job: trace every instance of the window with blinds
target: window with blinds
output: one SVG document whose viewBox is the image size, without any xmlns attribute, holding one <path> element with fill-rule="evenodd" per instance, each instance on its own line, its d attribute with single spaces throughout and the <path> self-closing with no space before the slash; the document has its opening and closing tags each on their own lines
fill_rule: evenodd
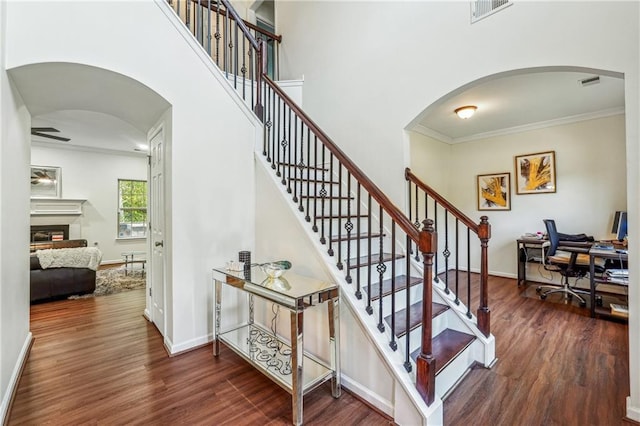
<svg viewBox="0 0 640 426">
<path fill-rule="evenodd" d="M 512 4 L 509 0 L 476 0 L 471 2 L 471 22 L 473 23 L 509 6 Z"/>
</svg>

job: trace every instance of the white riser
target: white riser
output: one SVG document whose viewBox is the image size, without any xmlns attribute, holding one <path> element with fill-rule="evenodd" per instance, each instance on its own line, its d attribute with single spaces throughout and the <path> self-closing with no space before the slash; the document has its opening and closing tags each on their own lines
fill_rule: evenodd
<svg viewBox="0 0 640 426">
<path fill-rule="evenodd" d="M 449 365 L 436 376 L 436 393 L 440 396 L 446 395 L 458 382 L 463 376 L 462 376 L 476 361 L 475 356 L 476 352 L 483 351 L 482 344 L 479 340 L 475 340 L 475 341 L 454 359 L 453 359 Z"/>
</svg>

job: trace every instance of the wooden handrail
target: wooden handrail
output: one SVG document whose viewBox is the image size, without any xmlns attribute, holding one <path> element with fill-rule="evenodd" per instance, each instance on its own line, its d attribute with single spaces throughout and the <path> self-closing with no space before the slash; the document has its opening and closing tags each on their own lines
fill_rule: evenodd
<svg viewBox="0 0 640 426">
<path fill-rule="evenodd" d="M 280 44 L 282 40 L 282 36 L 274 34 L 251 23 L 243 19 L 239 18 L 234 8 L 229 6 L 227 0 L 221 0 L 220 2 L 229 10 L 231 11 L 231 18 L 237 21 L 238 25 L 242 27 L 240 23 L 242 22 L 246 28 L 249 28 L 266 36 L 271 39 L 275 40 Z M 224 16 L 228 16 L 226 10 L 219 10 L 215 4 L 216 0 L 212 0 L 209 3 L 208 0 L 190 0 L 194 3 L 202 7 L 207 7 L 207 3 L 209 5 L 209 9 Z M 248 37 L 255 49 L 254 43 L 255 39 L 252 37 Z M 247 34 L 248 30 L 244 33 Z M 254 41 L 250 40 L 253 39 Z"/>
<path fill-rule="evenodd" d="M 284 100 L 287 105 L 302 121 L 322 142 L 327 148 L 376 201 L 413 241 L 418 243 L 420 239 L 420 233 L 399 208 L 394 205 L 389 199 L 341 149 L 315 124 L 277 84 L 270 79 L 267 75 L 263 75 L 264 81 Z"/>
<path fill-rule="evenodd" d="M 462 222 L 476 234 L 479 234 L 479 225 L 477 224 L 438 193 L 432 188 L 423 182 L 415 175 L 411 172 L 410 168 L 405 168 L 405 179 L 412 182 L 417 186 L 434 199 L 447 210 L 451 212 L 458 219 Z"/>
</svg>

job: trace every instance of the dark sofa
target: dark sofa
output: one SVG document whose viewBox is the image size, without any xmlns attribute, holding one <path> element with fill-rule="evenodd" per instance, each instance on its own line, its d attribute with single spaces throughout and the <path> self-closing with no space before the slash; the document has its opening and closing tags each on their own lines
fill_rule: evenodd
<svg viewBox="0 0 640 426">
<path fill-rule="evenodd" d="M 62 241 L 55 241 L 37 242 L 31 243 L 30 270 L 30 302 L 35 302 L 94 292 L 96 285 L 96 271 L 88 268 L 78 268 L 66 267 L 42 269 L 40 262 L 36 254 L 36 250 L 66 248 L 87 247 L 87 240 L 64 240 Z"/>
</svg>

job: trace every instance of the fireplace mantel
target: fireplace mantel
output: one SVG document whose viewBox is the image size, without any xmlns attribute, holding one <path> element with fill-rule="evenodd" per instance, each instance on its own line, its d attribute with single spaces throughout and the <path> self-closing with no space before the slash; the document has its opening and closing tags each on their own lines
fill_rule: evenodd
<svg viewBox="0 0 640 426">
<path fill-rule="evenodd" d="M 79 199 L 70 199 L 48 198 L 31 198 L 30 210 L 31 215 L 82 215 L 82 204 L 87 200 Z"/>
</svg>

